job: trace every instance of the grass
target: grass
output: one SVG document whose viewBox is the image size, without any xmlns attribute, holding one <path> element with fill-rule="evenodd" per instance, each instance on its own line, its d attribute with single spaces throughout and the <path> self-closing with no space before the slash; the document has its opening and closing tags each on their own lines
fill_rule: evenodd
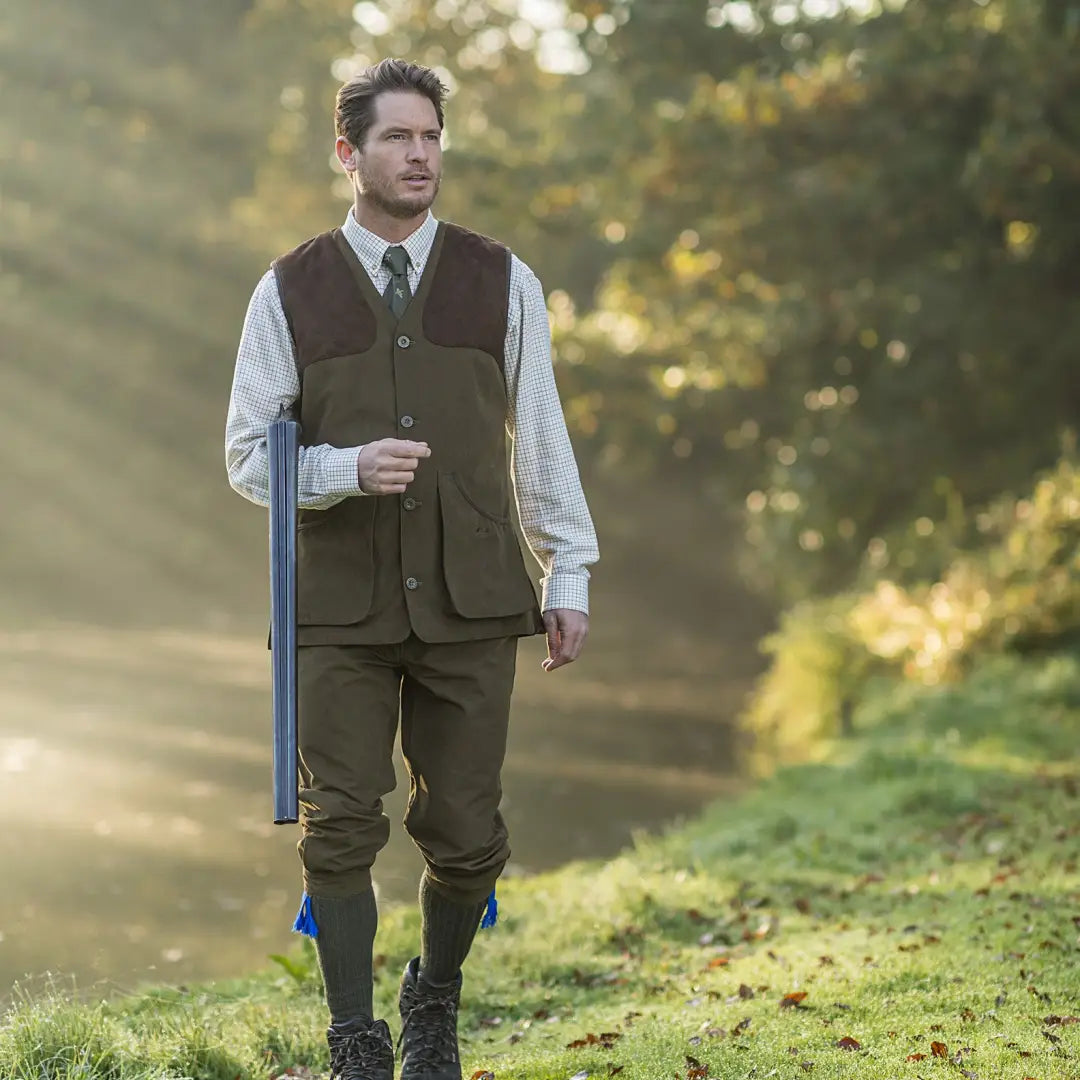
<svg viewBox="0 0 1080 1080">
<path fill-rule="evenodd" d="M 825 762 L 785 769 L 738 803 L 715 805 L 698 820 L 636 845 L 608 864 L 584 863 L 501 886 L 501 920 L 496 931 L 482 933 L 467 964 L 461 1027 L 466 1080 L 478 1071 L 524 1080 L 595 1078 L 956 1078 L 1078 1080 L 1080 1073 L 1080 769 L 1075 754 L 1080 727 L 1080 661 L 1063 657 L 988 662 L 960 686 L 934 691 L 891 682 L 874 686 L 856 713 L 857 736 L 833 746 Z M 243 980 L 189 989 L 167 988 L 109 1002 L 79 1003 L 61 993 L 18 1002 L 0 1024 L 0 1077 L 22 1080 L 177 1077 L 237 1080 L 325 1070 L 324 1013 L 312 948 L 301 942 L 285 964 Z M 415 950 L 419 926 L 414 909 L 385 912 L 378 941 L 377 1012 L 393 1020 L 397 974 Z"/>
</svg>

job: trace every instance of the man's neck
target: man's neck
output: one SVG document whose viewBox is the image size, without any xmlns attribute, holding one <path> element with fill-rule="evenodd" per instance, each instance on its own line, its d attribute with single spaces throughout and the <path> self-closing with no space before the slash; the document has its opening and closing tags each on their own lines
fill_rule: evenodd
<svg viewBox="0 0 1080 1080">
<path fill-rule="evenodd" d="M 354 218 L 359 225 L 392 244 L 400 243 L 411 235 L 424 224 L 429 213 L 426 209 L 414 217 L 406 219 L 394 217 L 357 199 L 354 203 L 352 210 Z"/>
</svg>

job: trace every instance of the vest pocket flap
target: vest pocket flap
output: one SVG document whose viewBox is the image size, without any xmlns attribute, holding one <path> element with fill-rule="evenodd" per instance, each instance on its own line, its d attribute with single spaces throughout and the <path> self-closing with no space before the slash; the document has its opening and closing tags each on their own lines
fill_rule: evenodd
<svg viewBox="0 0 1080 1080">
<path fill-rule="evenodd" d="M 300 625 L 347 625 L 361 621 L 369 612 L 372 604 L 375 564 L 374 547 L 377 496 L 351 496 L 327 511 L 319 511 L 325 518 L 314 518 L 297 532 L 297 620 Z"/>
<path fill-rule="evenodd" d="M 298 512 L 298 520 L 297 525 L 298 531 L 322 527 L 333 522 L 339 516 L 348 516 L 348 503 L 351 498 L 355 498 L 350 496 L 327 508 L 317 510 L 301 508 Z M 368 498 L 368 496 L 356 496 L 356 498 Z"/>
<path fill-rule="evenodd" d="M 497 524 L 511 525 L 511 517 L 500 515 L 485 509 L 466 491 L 457 473 L 441 473 L 440 478 L 445 477 L 447 482 L 453 485 L 456 490 L 456 494 L 481 516 Z"/>
<path fill-rule="evenodd" d="M 477 503 L 466 495 L 455 474 L 439 471 L 437 482 L 443 535 L 442 558 L 444 577 L 452 604 L 456 612 L 465 618 L 488 618 L 517 614 L 527 610 L 537 602 L 524 565 L 511 518 L 498 517 L 480 508 Z"/>
</svg>

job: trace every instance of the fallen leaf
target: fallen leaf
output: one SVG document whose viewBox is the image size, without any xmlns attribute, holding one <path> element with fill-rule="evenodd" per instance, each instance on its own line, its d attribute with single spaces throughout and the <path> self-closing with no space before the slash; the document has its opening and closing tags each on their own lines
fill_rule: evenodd
<svg viewBox="0 0 1080 1080">
<path fill-rule="evenodd" d="M 746 1017 L 736 1025 L 732 1032 L 733 1037 L 736 1035 L 740 1034 L 751 1026 L 752 1018 Z"/>
<path fill-rule="evenodd" d="M 799 912 L 805 915 L 810 913 L 811 909 L 811 905 L 809 900 L 803 897 L 799 897 L 795 901 L 794 905 Z"/>
<path fill-rule="evenodd" d="M 575 1040 L 565 1046 L 568 1049 L 577 1049 L 590 1046 L 599 1046 L 604 1049 L 611 1049 L 615 1040 L 621 1037 L 621 1033 L 614 1032 L 606 1032 L 599 1035 L 592 1033 L 588 1033 L 584 1038 Z"/>
<path fill-rule="evenodd" d="M 779 1004 L 781 1008 L 799 1007 L 800 1003 L 808 996 L 808 992 L 803 991 L 787 993 L 781 1000 Z"/>
<path fill-rule="evenodd" d="M 746 984 L 740 984 L 738 991 L 739 997 L 746 1000 L 753 999 L 755 995 L 753 989 Z"/>
<path fill-rule="evenodd" d="M 934 1057 L 941 1058 L 946 1058 L 948 1055 L 948 1049 L 947 1044 L 937 1041 L 931 1042 L 931 1050 Z"/>
<path fill-rule="evenodd" d="M 801 1069 L 805 1072 L 809 1072 L 813 1070 L 815 1063 L 812 1061 L 804 1061 L 800 1063 Z"/>
<path fill-rule="evenodd" d="M 839 1040 L 836 1044 L 838 1048 L 848 1051 L 852 1051 L 861 1049 L 861 1044 L 855 1039 L 849 1036 L 845 1036 Z"/>
<path fill-rule="evenodd" d="M 726 956 L 716 956 L 709 961 L 708 968 L 716 968 L 725 966 L 730 963 L 730 958 Z"/>
<path fill-rule="evenodd" d="M 609 1067 L 608 1076 L 613 1076 L 624 1070 L 625 1066 L 621 1065 L 615 1066 L 614 1064 Z"/>
<path fill-rule="evenodd" d="M 823 955 L 819 957 L 819 962 L 821 966 L 834 966 L 834 961 L 832 957 L 827 955 Z"/>
<path fill-rule="evenodd" d="M 473 1074 L 471 1080 L 495 1080 L 495 1075 L 493 1072 L 485 1070 L 479 1070 Z"/>
<path fill-rule="evenodd" d="M 707 1080 L 708 1074 L 708 1066 L 703 1064 L 693 1057 L 686 1055 L 687 1075 L 687 1080 Z"/>
<path fill-rule="evenodd" d="M 911 1062 L 918 1062 L 924 1060 L 927 1055 L 920 1052 L 916 1052 L 907 1056 L 906 1061 Z"/>
</svg>

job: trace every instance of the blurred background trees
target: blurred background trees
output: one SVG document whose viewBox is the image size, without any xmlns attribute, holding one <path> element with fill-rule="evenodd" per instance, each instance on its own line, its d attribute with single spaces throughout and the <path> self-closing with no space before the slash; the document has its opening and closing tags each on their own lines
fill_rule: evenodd
<svg viewBox="0 0 1080 1080">
<path fill-rule="evenodd" d="M 435 65 L 451 88 L 439 214 L 505 240 L 539 273 L 549 299 L 559 387 L 600 541 L 587 658 L 552 683 L 538 672 L 543 640 L 524 642 L 507 785 L 510 817 L 529 866 L 604 851 L 727 790 L 752 743 L 761 767 L 818 753 L 828 738 L 877 721 L 860 704 L 868 680 L 886 678 L 885 697 L 903 700 L 907 683 L 955 680 L 991 653 L 1076 648 L 1080 623 L 1080 468 L 1073 440 L 1080 410 L 1080 0 L 155 0 L 5 0 L 0 6 L 0 487 L 0 689 L 0 749 L 16 897 L 0 975 L 95 953 L 235 967 L 266 950 L 249 932 L 292 921 L 293 897 L 270 888 L 296 853 L 265 838 L 266 517 L 227 487 L 222 436 L 237 342 L 250 292 L 276 253 L 344 219 L 350 192 L 332 163 L 334 94 L 342 79 L 387 54 Z M 979 706 L 1017 723 L 998 676 L 979 684 Z M 382 872 L 399 897 L 416 896 L 407 852 Z M 204 898 L 220 903 L 208 937 Z"/>
<path fill-rule="evenodd" d="M 891 577 L 901 584 L 940 576 L 959 547 L 979 547 L 978 509 L 1052 465 L 1080 409 L 1075 347 L 1080 327 L 1080 4 L 1069 0 L 772 0 L 397 0 L 343 4 L 336 0 L 236 0 L 203 4 L 11 0 L 1 17 L 0 265 L 8 426 L 9 559 L 21 552 L 15 591 L 28 602 L 59 572 L 88 604 L 118 604 L 113 575 L 135 585 L 168 576 L 188 595 L 226 589 L 244 561 L 243 545 L 223 545 L 222 521 L 236 521 L 221 480 L 220 430 L 243 303 L 269 257 L 343 217 L 348 187 L 331 166 L 333 93 L 342 79 L 382 55 L 404 55 L 439 68 L 449 86 L 446 176 L 438 213 L 504 239 L 540 274 L 550 297 L 559 384 L 583 469 L 645 493 L 649 483 L 701 507 L 711 534 L 694 537 L 702 561 L 723 565 L 774 607 Z M 52 563 L 24 565 L 44 532 L 52 537 Z M 138 453 L 118 436 L 139 431 Z"/>
</svg>

